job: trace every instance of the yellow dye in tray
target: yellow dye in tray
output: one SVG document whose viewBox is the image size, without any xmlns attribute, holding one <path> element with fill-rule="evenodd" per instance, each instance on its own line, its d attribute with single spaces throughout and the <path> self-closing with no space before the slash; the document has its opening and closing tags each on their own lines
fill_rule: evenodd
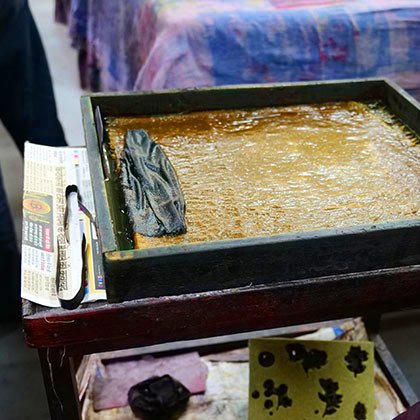
<svg viewBox="0 0 420 420">
<path fill-rule="evenodd" d="M 125 132 L 130 129 L 144 129 L 162 147 L 172 163 L 180 180 L 186 201 L 187 233 L 177 237 L 147 238 L 135 233 L 134 238 L 136 248 L 157 247 L 183 243 L 261 236 L 417 218 L 420 214 L 420 149 L 398 124 L 393 122 L 388 113 L 357 102 L 342 102 L 314 105 L 304 105 L 247 110 L 222 110 L 144 117 L 123 117 L 107 118 L 106 125 L 113 157 L 118 162 L 123 150 Z"/>
</svg>

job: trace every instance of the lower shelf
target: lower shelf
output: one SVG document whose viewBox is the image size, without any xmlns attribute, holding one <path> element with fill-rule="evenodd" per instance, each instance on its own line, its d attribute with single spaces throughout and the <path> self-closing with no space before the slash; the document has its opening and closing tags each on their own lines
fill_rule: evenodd
<svg viewBox="0 0 420 420">
<path fill-rule="evenodd" d="M 339 326 L 344 333 L 338 339 L 355 341 L 368 339 L 366 330 L 360 318 L 342 320 L 247 333 L 230 336 L 167 344 L 143 348 L 96 354 L 85 356 L 78 370 L 77 378 L 81 397 L 83 401 L 83 418 L 88 420 L 129 419 L 136 419 L 129 406 L 95 411 L 94 396 L 94 383 L 97 372 L 105 372 L 104 366 L 113 363 L 129 363 L 146 355 L 152 355 L 157 358 L 185 353 L 198 352 L 202 361 L 207 365 L 209 372 L 206 385 L 206 393 L 192 396 L 185 412 L 178 418 L 182 420 L 198 419 L 203 420 L 211 419 L 228 420 L 247 419 L 248 391 L 248 363 L 247 340 L 258 337 L 273 336 L 299 336 L 310 339 L 322 339 L 326 331 L 331 331 L 331 326 Z M 417 401 L 417 397 L 411 388 L 386 347 L 380 336 L 369 337 L 374 341 L 376 354 L 375 373 L 375 392 L 377 403 L 374 420 L 389 420 L 404 411 L 407 406 Z"/>
</svg>

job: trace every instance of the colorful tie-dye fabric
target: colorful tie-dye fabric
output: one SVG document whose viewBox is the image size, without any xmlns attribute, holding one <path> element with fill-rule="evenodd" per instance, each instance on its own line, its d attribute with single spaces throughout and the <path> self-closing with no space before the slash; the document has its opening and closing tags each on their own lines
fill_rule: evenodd
<svg viewBox="0 0 420 420">
<path fill-rule="evenodd" d="M 90 87 L 102 90 L 148 90 L 246 83 L 280 82 L 387 76 L 392 78 L 408 89 L 420 89 L 420 0 L 414 0 L 161 0 L 72 0 L 72 34 L 74 39 L 86 39 L 86 44 Z"/>
</svg>

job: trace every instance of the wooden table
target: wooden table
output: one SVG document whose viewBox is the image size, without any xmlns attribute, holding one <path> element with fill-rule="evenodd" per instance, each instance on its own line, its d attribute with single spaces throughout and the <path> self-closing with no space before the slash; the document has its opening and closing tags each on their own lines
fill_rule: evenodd
<svg viewBox="0 0 420 420">
<path fill-rule="evenodd" d="M 23 309 L 24 332 L 27 344 L 38 349 L 52 419 L 80 419 L 80 407 L 75 379 L 74 359 L 85 354 L 152 345 L 161 343 L 232 334 L 240 332 L 261 330 L 324 320 L 364 315 L 375 316 L 384 312 L 419 306 L 420 298 L 420 265 L 333 276 L 291 281 L 278 283 L 210 292 L 167 297 L 151 298 L 115 304 L 100 302 L 84 305 L 77 310 L 49 309 L 25 301 Z M 414 394 L 406 400 L 415 399 Z"/>
</svg>

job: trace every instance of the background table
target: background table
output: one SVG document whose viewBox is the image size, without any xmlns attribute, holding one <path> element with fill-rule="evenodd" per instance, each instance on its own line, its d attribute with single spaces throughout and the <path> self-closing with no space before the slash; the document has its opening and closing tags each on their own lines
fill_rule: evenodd
<svg viewBox="0 0 420 420">
<path fill-rule="evenodd" d="M 415 95 L 420 95 L 420 55 L 416 52 L 420 43 L 420 3 L 416 0 L 232 0 L 207 0 L 204 7 L 201 0 L 56 0 L 59 21 L 68 21 L 71 42 L 79 52 L 79 62 L 82 85 L 88 89 L 105 91 L 138 90 L 153 90 L 233 84 L 247 84 L 352 78 L 385 77 L 392 78 Z"/>
</svg>

